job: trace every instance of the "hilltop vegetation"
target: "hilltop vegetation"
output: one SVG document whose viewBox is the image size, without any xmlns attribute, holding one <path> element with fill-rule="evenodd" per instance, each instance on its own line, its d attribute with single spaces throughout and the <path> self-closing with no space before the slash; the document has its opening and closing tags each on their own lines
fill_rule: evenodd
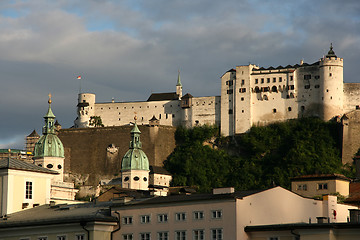
<svg viewBox="0 0 360 240">
<path fill-rule="evenodd" d="M 291 120 L 262 127 L 252 127 L 249 132 L 235 138 L 226 138 L 219 136 L 219 129 L 212 126 L 202 126 L 189 129 L 182 127 L 178 128 L 175 135 L 177 145 L 174 151 L 165 162 L 165 167 L 173 176 L 173 186 L 198 186 L 200 192 L 208 192 L 215 187 L 233 186 L 238 190 L 262 189 L 277 185 L 290 189 L 290 178 L 300 175 L 320 173 L 340 173 L 351 177 L 352 172 L 341 164 L 338 126 L 336 122 L 324 122 L 316 118 L 304 118 L 296 120 Z M 215 144 L 203 144 L 210 141 Z"/>
</svg>

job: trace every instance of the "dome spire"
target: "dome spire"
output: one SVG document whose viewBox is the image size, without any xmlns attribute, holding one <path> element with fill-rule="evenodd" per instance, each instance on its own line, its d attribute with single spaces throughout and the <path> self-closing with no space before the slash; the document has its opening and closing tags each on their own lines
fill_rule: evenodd
<svg viewBox="0 0 360 240">
<path fill-rule="evenodd" d="M 178 77 L 176 86 L 182 86 L 180 78 L 180 70 L 178 70 Z"/>
</svg>

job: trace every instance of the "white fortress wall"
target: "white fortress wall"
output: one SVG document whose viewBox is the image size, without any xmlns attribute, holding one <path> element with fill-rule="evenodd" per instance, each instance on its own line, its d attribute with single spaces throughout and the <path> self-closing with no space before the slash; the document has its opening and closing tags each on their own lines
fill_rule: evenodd
<svg viewBox="0 0 360 240">
<path fill-rule="evenodd" d="M 161 125 L 176 126 L 180 123 L 181 118 L 181 114 L 180 101 L 176 100 L 171 101 L 167 100 L 165 101 L 134 102 L 125 102 L 119 103 L 115 102 L 105 103 L 95 103 L 95 115 L 101 117 L 102 121 L 105 126 L 113 126 L 126 125 L 131 123 L 129 122 L 134 122 L 134 116 L 137 115 L 137 124 L 148 124 L 150 119 L 154 116 L 159 120 Z"/>
<path fill-rule="evenodd" d="M 209 97 L 193 97 L 192 99 L 192 103 L 191 112 L 192 110 L 191 118 L 192 116 L 191 124 L 192 126 L 201 125 L 212 125 L 216 124 L 218 127 L 220 124 L 219 120 L 220 112 L 220 97 L 218 96 L 211 96 Z"/>
<path fill-rule="evenodd" d="M 298 109 L 299 117 L 318 116 L 319 118 L 319 113 L 322 106 L 320 95 L 320 76 L 319 69 L 317 63 L 309 66 L 303 66 L 295 70 L 295 76 L 297 79 L 298 92 L 297 96 L 298 102 Z"/>
<path fill-rule="evenodd" d="M 233 114 L 229 113 L 229 117 L 232 117 L 235 124 L 235 130 L 234 128 L 235 133 L 241 133 L 246 131 L 250 128 L 252 124 L 251 113 L 251 76 L 250 74 L 255 65 L 251 65 L 244 66 L 236 66 L 236 79 L 234 83 L 234 99 Z"/>
<path fill-rule="evenodd" d="M 221 134 L 225 136 L 233 135 L 234 131 L 234 121 L 233 117 L 231 113 L 233 111 L 234 107 L 233 96 L 232 91 L 233 93 L 233 82 L 234 82 L 236 78 L 236 74 L 235 70 L 231 70 L 227 72 L 221 77 L 221 98 L 220 102 L 221 108 L 220 112 L 221 118 L 220 116 L 221 125 L 220 123 Z"/>
<path fill-rule="evenodd" d="M 281 121 L 288 119 L 297 118 L 298 114 L 297 97 L 297 88 L 295 79 L 293 73 L 294 69 L 276 69 L 272 70 L 259 70 L 253 71 L 252 78 L 253 87 L 252 88 L 252 106 L 251 104 L 254 125 L 265 125 L 272 122 Z"/>
<path fill-rule="evenodd" d="M 358 109 L 360 106 L 360 83 L 344 83 L 344 105 L 343 103 L 345 113 L 348 112 Z"/>
</svg>

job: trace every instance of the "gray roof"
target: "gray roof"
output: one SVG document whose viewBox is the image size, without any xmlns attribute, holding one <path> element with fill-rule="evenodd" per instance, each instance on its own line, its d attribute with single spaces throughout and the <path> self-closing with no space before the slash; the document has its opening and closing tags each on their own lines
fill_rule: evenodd
<svg viewBox="0 0 360 240">
<path fill-rule="evenodd" d="M 156 101 L 173 100 L 177 100 L 179 99 L 179 95 L 176 94 L 176 92 L 170 92 L 168 93 L 152 93 L 150 96 L 147 101 Z"/>
<path fill-rule="evenodd" d="M 161 197 L 155 197 L 143 200 L 143 201 L 132 202 L 128 204 L 137 205 L 148 205 L 165 204 L 169 204 L 181 202 L 211 201 L 226 200 L 230 200 L 241 199 L 248 196 L 264 191 L 265 190 L 253 190 L 251 191 L 239 191 L 234 193 L 226 194 L 199 194 L 183 195 L 185 194 L 177 195 L 173 195 Z"/>
<path fill-rule="evenodd" d="M 85 222 L 100 221 L 111 222 L 116 222 L 116 218 L 110 215 L 110 211 L 109 204 L 105 206 L 101 204 L 87 203 L 85 204 L 76 204 L 72 205 L 62 204 L 51 207 L 48 204 L 11 214 L 8 215 L 6 221 L 4 218 L 0 218 L 0 229 L 3 228 L 21 226 L 21 227 L 28 226 L 40 225 L 53 224 L 70 223 Z"/>
<path fill-rule="evenodd" d="M 59 174 L 58 172 L 41 167 L 34 164 L 28 163 L 24 161 L 20 160 L 12 159 L 10 158 L 0 159 L 0 169 L 11 169 L 27 171 L 37 172 L 53 174 Z"/>
<path fill-rule="evenodd" d="M 155 174 L 153 173 L 157 174 L 170 175 L 172 174 L 170 173 L 165 169 L 163 167 L 155 166 L 150 166 L 150 174 Z"/>
</svg>

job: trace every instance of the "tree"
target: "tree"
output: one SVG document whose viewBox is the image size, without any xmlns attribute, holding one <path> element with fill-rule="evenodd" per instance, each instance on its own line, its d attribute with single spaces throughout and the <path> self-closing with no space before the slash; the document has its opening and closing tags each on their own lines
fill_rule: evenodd
<svg viewBox="0 0 360 240">
<path fill-rule="evenodd" d="M 290 189 L 290 178 L 300 175 L 327 173 L 340 173 L 350 177 L 353 169 L 344 167 L 341 162 L 340 153 L 339 130 L 336 122 L 325 122 L 316 118 L 303 118 L 274 124 L 262 127 L 252 127 L 248 133 L 237 136 L 234 141 L 229 138 L 225 141 L 219 135 L 219 129 L 215 127 L 201 126 L 188 129 L 183 127 L 178 128 L 175 134 L 177 147 L 164 163 L 165 168 L 174 175 L 172 185 L 176 186 L 183 185 L 191 186 L 196 184 L 201 192 L 209 192 L 212 188 L 232 186 L 239 190 L 262 189 L 278 185 Z M 218 138 L 215 142 L 224 144 L 218 149 L 213 149 L 203 143 L 214 137 Z"/>
<path fill-rule="evenodd" d="M 89 122 L 89 126 L 100 127 L 104 127 L 103 122 L 102 124 L 102 120 L 100 116 L 91 116 Z"/>
</svg>

